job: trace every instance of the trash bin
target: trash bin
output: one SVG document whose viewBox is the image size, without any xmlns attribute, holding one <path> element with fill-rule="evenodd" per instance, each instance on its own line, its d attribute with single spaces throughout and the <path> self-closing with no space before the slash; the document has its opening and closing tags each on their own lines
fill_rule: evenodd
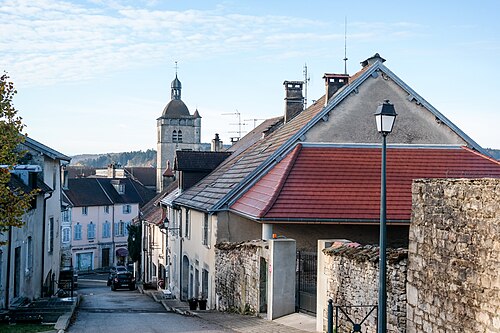
<svg viewBox="0 0 500 333">
<path fill-rule="evenodd" d="M 197 308 L 198 300 L 193 298 L 188 300 L 190 310 L 196 310 Z"/>
<path fill-rule="evenodd" d="M 199 309 L 202 310 L 206 310 L 207 302 L 207 300 L 205 299 L 200 299 L 199 301 L 198 299 Z"/>
</svg>

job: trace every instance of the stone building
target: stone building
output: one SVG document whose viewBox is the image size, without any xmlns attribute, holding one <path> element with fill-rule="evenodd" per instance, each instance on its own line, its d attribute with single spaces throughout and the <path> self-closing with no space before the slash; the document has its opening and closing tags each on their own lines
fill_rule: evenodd
<svg viewBox="0 0 500 333">
<path fill-rule="evenodd" d="M 171 100 L 164 109 L 161 116 L 157 120 L 157 176 L 157 193 L 161 192 L 164 187 L 164 174 L 168 164 L 173 165 L 176 150 L 192 150 L 196 151 L 200 150 L 201 130 L 201 117 L 196 109 L 192 116 L 187 107 L 181 98 L 181 93 L 182 85 L 176 74 L 175 78 L 171 84 Z"/>
</svg>

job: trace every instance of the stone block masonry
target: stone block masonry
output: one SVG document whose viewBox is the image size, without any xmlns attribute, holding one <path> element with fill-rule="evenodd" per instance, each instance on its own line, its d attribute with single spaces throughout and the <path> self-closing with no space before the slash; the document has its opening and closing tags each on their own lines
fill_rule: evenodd
<svg viewBox="0 0 500 333">
<path fill-rule="evenodd" d="M 449 332 L 500 333 L 500 179 L 460 179 L 458 180 L 418 180 L 413 183 L 413 210 L 409 238 L 409 257 L 407 294 L 408 300 L 408 332 Z"/>
<path fill-rule="evenodd" d="M 331 246 L 323 250 L 323 256 L 319 256 L 318 260 L 325 260 L 317 266 L 325 268 L 323 272 L 318 272 L 318 279 L 326 278 L 326 296 L 321 299 L 332 299 L 334 305 L 345 306 L 376 305 L 378 301 L 379 250 L 377 246 L 363 245 L 350 242 L 334 242 Z M 388 249 L 387 256 L 387 297 L 388 332 L 406 332 L 406 284 L 407 258 L 407 249 Z M 362 332 L 375 332 L 377 328 L 377 313 L 375 309 L 362 325 Z M 372 308 L 349 308 L 344 309 L 351 318 L 360 322 Z M 339 321 L 341 325 L 337 333 L 352 332 L 352 326 L 347 320 L 346 315 L 340 314 Z M 322 330 L 326 332 L 327 318 L 327 310 L 325 306 L 322 313 L 317 315 L 322 317 Z M 323 284 L 319 281 L 318 285 Z"/>
<path fill-rule="evenodd" d="M 260 257 L 268 257 L 267 243 L 264 241 L 249 241 L 251 242 L 231 243 L 220 243 L 215 246 L 216 250 L 215 252 L 216 256 L 215 263 L 216 269 L 215 288 L 217 296 L 217 309 L 221 311 L 231 311 L 248 314 L 259 314 L 259 309 L 260 285 L 259 281 L 260 277 Z"/>
</svg>

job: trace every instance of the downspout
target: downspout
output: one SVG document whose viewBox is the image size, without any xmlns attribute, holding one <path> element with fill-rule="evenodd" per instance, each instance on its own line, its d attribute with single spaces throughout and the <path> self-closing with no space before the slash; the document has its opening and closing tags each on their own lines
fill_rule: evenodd
<svg viewBox="0 0 500 333">
<path fill-rule="evenodd" d="M 8 231 L 8 242 L 7 247 L 8 245 L 7 262 L 7 269 L 6 274 L 7 278 L 6 280 L 5 301 L 5 309 L 9 309 L 10 302 L 9 300 L 10 294 L 9 296 L 10 288 L 10 282 L 11 260 L 11 256 L 12 230 L 12 226 L 9 226 Z"/>
<path fill-rule="evenodd" d="M 42 236 L 42 250 L 41 267 L 42 271 L 41 278 L 41 296 L 43 299 L 44 295 L 44 280 L 45 266 L 44 268 L 45 262 L 45 246 L 46 226 L 46 210 L 47 200 L 51 198 L 53 193 L 51 192 L 50 192 L 48 197 L 44 197 L 43 212 Z"/>
</svg>

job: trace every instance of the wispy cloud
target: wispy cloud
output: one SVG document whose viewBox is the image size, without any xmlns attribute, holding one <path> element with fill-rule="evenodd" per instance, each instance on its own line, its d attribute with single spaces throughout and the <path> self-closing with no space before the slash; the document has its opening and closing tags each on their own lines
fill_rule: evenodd
<svg viewBox="0 0 500 333">
<path fill-rule="evenodd" d="M 111 71 L 119 71 L 125 68 L 153 65 L 165 60 L 167 55 L 182 59 L 209 57 L 240 52 L 255 52 L 255 56 L 289 57 L 303 52 L 290 51 L 290 44 L 303 45 L 317 40 L 326 42 L 341 40 L 342 36 L 330 33 L 327 22 L 307 20 L 284 16 L 261 16 L 230 13 L 223 6 L 217 6 L 212 10 L 186 10 L 182 11 L 160 10 L 155 7 L 156 1 L 143 1 L 141 8 L 135 7 L 135 1 L 94 0 L 83 5 L 70 2 L 42 0 L 37 1 L 7 0 L 0 5 L 0 50 L 1 54 L 0 67 L 15 76 L 17 85 L 42 85 L 56 82 L 80 80 L 95 77 Z M 358 24 L 357 31 L 371 31 L 371 35 L 389 27 Z M 392 28 L 402 34 L 412 28 L 411 24 L 403 23 Z"/>
</svg>

